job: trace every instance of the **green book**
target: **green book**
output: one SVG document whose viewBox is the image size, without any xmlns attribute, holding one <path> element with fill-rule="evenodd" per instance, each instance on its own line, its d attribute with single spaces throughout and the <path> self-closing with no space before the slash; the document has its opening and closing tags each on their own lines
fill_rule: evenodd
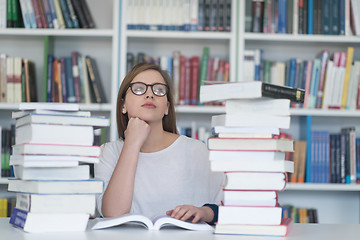
<svg viewBox="0 0 360 240">
<path fill-rule="evenodd" d="M 201 63 L 200 69 L 199 86 L 199 92 L 202 85 L 205 85 L 205 82 L 207 79 L 208 62 L 209 58 L 209 47 L 204 47 L 203 50 L 202 58 Z M 199 93 L 198 95 L 200 95 Z"/>
</svg>

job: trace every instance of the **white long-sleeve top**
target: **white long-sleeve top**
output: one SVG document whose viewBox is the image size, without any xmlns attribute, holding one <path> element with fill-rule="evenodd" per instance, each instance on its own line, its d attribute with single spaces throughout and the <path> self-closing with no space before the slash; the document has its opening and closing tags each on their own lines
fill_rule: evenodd
<svg viewBox="0 0 360 240">
<path fill-rule="evenodd" d="M 175 209 L 176 206 L 186 204 L 200 207 L 206 203 L 219 204 L 222 199 L 222 192 L 221 187 L 225 181 L 225 175 L 222 173 L 211 172 L 206 145 L 200 141 L 180 135 L 169 147 L 157 152 L 147 153 L 140 152 L 136 171 L 133 198 L 130 213 L 142 214 L 150 218 L 160 215 L 165 215 L 167 210 Z M 104 180 L 105 188 L 106 189 L 118 160 L 123 144 L 122 140 L 112 141 L 101 146 L 102 151 L 99 164 L 95 164 L 95 177 Z M 102 199 L 103 195 L 97 196 L 97 209 L 101 215 Z"/>
</svg>

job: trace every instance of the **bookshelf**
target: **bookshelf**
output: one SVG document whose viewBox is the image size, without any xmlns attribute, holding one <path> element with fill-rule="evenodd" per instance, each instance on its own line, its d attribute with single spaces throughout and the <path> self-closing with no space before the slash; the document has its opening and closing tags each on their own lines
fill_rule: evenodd
<svg viewBox="0 0 360 240">
<path fill-rule="evenodd" d="M 80 104 L 80 110 L 91 111 L 93 115 L 108 116 L 111 122 L 116 124 L 116 103 L 118 80 L 119 60 L 118 56 L 119 46 L 119 26 L 120 0 L 107 0 L 103 1 L 91 0 L 86 0 L 95 23 L 95 28 L 89 29 L 38 29 L 10 28 L 0 29 L 0 53 L 5 53 L 9 56 L 17 56 L 34 61 L 35 65 L 38 101 L 42 101 L 43 91 L 43 83 L 44 55 L 47 51 L 57 57 L 70 56 L 71 52 L 76 50 L 82 55 L 88 55 L 94 58 L 97 64 L 105 94 L 108 102 L 100 104 Z M 4 128 L 10 128 L 10 125 L 15 122 L 11 118 L 11 112 L 17 110 L 19 104 L 13 103 L 6 103 L 0 102 L 0 125 Z M 0 198 L 15 195 L 7 192 L 7 186 L 8 180 L 5 178 L 0 178 Z M 108 140 L 115 140 L 117 136 L 115 124 L 111 124 L 108 130 Z M 45 44 L 48 38 L 49 45 Z"/>
</svg>

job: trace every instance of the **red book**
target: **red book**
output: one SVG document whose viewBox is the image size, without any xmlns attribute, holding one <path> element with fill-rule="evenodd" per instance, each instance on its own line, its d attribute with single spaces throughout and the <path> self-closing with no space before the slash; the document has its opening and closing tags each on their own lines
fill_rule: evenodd
<svg viewBox="0 0 360 240">
<path fill-rule="evenodd" d="M 290 228 L 293 221 L 291 218 L 282 218 L 281 220 L 281 224 L 279 225 L 260 225 L 238 224 L 235 225 L 231 224 L 217 224 L 215 228 L 215 234 L 229 234 L 248 235 L 261 236 L 284 237 L 288 235 L 289 229 Z"/>
<path fill-rule="evenodd" d="M 38 0 L 31 0 L 33 6 L 35 18 L 37 26 L 37 28 L 44 28 L 41 18 L 41 16 Z"/>
<path fill-rule="evenodd" d="M 191 69 L 190 67 L 191 73 L 191 105 L 197 105 L 198 103 L 199 82 L 199 61 L 200 61 L 198 56 L 193 56 L 191 59 Z"/>
<path fill-rule="evenodd" d="M 191 80 L 190 63 L 190 58 L 186 58 L 185 56 L 185 105 L 190 105 L 191 91 Z"/>
</svg>

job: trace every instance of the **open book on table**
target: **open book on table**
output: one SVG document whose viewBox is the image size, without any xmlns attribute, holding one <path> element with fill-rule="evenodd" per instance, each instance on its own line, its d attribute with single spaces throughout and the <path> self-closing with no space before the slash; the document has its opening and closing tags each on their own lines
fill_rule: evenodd
<svg viewBox="0 0 360 240">
<path fill-rule="evenodd" d="M 168 226 L 174 226 L 179 227 L 185 229 L 199 231 L 213 231 L 214 229 L 213 227 L 204 222 L 198 223 L 193 223 L 186 221 L 179 220 L 165 215 L 156 217 L 152 220 L 145 216 L 136 214 L 126 214 L 121 216 L 112 218 L 99 218 L 95 219 L 92 228 L 94 230 L 107 228 L 120 225 L 129 223 L 133 223 L 142 225 L 150 230 L 159 230 L 163 227 Z"/>
</svg>

